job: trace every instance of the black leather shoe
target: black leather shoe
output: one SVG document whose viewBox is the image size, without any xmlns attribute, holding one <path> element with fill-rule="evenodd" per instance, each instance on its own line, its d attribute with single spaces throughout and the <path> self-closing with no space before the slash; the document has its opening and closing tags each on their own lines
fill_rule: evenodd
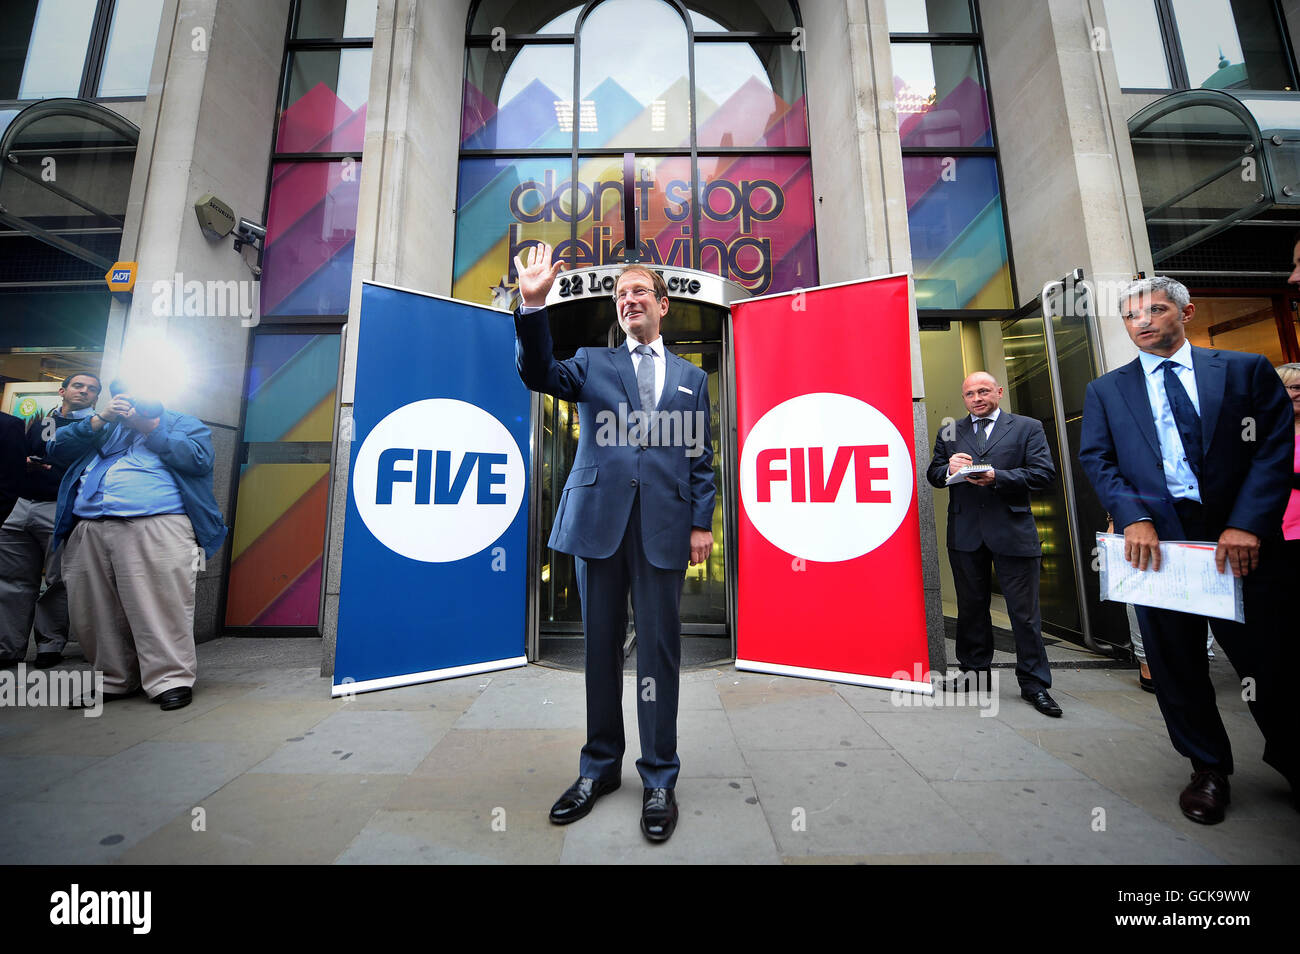
<svg viewBox="0 0 1300 954">
<path fill-rule="evenodd" d="M 605 782 L 586 777 L 579 777 L 560 797 L 553 805 L 549 814 L 550 821 L 556 824 L 567 824 L 585 817 L 591 810 L 598 798 L 617 790 L 621 784 L 621 780 L 616 778 Z"/>
<path fill-rule="evenodd" d="M 1179 804 L 1184 815 L 1191 820 L 1206 825 L 1218 824 L 1224 820 L 1226 807 L 1230 801 L 1230 787 L 1227 777 L 1221 773 L 1213 770 L 1202 770 L 1192 773 L 1190 784 L 1180 793 Z"/>
<path fill-rule="evenodd" d="M 43 652 L 37 654 L 33 662 L 33 666 L 37 669 L 48 669 L 57 665 L 61 662 L 63 657 L 61 652 Z"/>
<path fill-rule="evenodd" d="M 154 697 L 151 701 L 158 705 L 162 711 L 167 711 L 179 709 L 188 706 L 192 700 L 192 688 L 182 686 L 167 690 Z"/>
<path fill-rule="evenodd" d="M 661 788 L 646 788 L 643 794 L 643 802 L 641 828 L 646 838 L 655 842 L 663 842 L 668 840 L 674 832 L 678 819 L 678 809 L 673 789 Z"/>
<path fill-rule="evenodd" d="M 1036 690 L 1022 689 L 1022 698 L 1032 704 L 1036 710 L 1045 715 L 1052 717 L 1061 717 L 1063 713 L 1061 708 L 1050 696 L 1046 689 L 1041 688 Z"/>
</svg>

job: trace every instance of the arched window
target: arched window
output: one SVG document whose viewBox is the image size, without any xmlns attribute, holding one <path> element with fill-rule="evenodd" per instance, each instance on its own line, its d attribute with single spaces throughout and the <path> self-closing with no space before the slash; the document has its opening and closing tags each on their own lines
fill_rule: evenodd
<svg viewBox="0 0 1300 954">
<path fill-rule="evenodd" d="M 624 255 L 623 155 L 634 153 L 640 258 L 646 262 L 706 269 L 761 293 L 815 285 L 817 273 L 801 29 L 790 0 L 683 2 L 676 0 L 602 0 L 590 3 L 481 0 L 469 15 L 463 100 L 453 295 L 470 301 L 504 302 L 514 281 L 513 256 L 533 241 L 552 243 L 572 267 L 617 263 Z"/>
</svg>

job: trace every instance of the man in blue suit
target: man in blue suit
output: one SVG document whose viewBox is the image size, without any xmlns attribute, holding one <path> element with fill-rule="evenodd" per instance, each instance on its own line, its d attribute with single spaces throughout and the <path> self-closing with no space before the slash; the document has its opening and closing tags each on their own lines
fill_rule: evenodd
<svg viewBox="0 0 1300 954">
<path fill-rule="evenodd" d="M 680 766 L 675 746 L 680 660 L 680 599 L 686 567 L 706 560 L 714 544 L 711 529 L 715 497 L 706 373 L 666 350 L 659 327 L 669 305 L 663 276 L 643 266 L 627 266 L 615 285 L 616 312 L 628 341 L 615 348 L 582 348 L 568 361 L 555 361 L 544 304 L 562 262 L 552 263 L 552 249 L 544 244 L 515 259 L 523 305 L 516 315 L 518 371 L 527 388 L 577 403 L 581 426 L 577 453 L 558 505 L 550 547 L 575 556 L 586 644 L 587 743 L 581 753 L 578 779 L 551 808 L 550 821 L 564 825 L 587 815 L 597 798 L 619 788 L 624 741 L 621 700 L 627 596 L 631 593 L 637 632 L 637 707 L 642 757 L 636 763 L 644 785 L 641 828 L 650 841 L 667 841 L 679 818 L 674 790 Z"/>
<path fill-rule="evenodd" d="M 1296 709 L 1284 681 L 1293 661 L 1284 653 L 1283 640 L 1292 634 L 1282 615 L 1284 595 L 1297 581 L 1284 579 L 1280 523 L 1291 483 L 1292 412 L 1277 375 L 1263 356 L 1192 347 L 1183 327 L 1195 312 L 1186 288 L 1172 279 L 1157 277 L 1133 283 L 1124 295 L 1123 316 L 1127 332 L 1141 353 L 1136 360 L 1089 383 L 1086 393 L 1079 458 L 1084 470 L 1125 541 L 1125 559 L 1140 570 L 1159 571 L 1161 539 L 1215 541 L 1217 569 L 1243 578 L 1245 624 L 1210 618 L 1213 633 L 1241 678 L 1250 709 L 1266 740 L 1264 760 L 1285 775 L 1294 793 L 1300 784 L 1300 753 Z M 1139 606 L 1137 613 L 1157 698 L 1175 749 L 1192 762 L 1193 777 L 1180 796 L 1180 807 L 1187 818 L 1206 825 L 1221 822 L 1230 796 L 1228 778 L 1234 768 L 1229 740 L 1217 708 L 1205 650 L 1206 617 Z"/>
</svg>

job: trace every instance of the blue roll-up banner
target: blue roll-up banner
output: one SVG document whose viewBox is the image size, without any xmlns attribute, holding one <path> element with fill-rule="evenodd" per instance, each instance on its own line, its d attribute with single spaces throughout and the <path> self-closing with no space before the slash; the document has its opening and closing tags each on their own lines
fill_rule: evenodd
<svg viewBox="0 0 1300 954">
<path fill-rule="evenodd" d="M 508 312 L 368 282 L 363 284 L 356 366 L 351 464 L 347 498 L 333 690 L 335 696 L 525 665 L 527 526 L 531 400 L 514 367 L 514 322 Z"/>
</svg>

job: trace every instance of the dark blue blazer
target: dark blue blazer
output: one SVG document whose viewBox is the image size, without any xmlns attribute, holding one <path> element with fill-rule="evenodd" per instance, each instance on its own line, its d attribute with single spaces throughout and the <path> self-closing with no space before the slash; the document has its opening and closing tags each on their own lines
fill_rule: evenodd
<svg viewBox="0 0 1300 954">
<path fill-rule="evenodd" d="M 1041 422 L 1034 419 L 1009 413 L 1004 408 L 988 435 L 984 454 L 978 451 L 969 414 L 958 419 L 951 440 L 942 429 L 936 438 L 933 457 L 927 471 L 927 478 L 934 487 L 944 487 L 950 458 L 959 451 L 970 455 L 974 462 L 993 465 L 996 479 L 992 487 L 980 487 L 963 481 L 949 487 L 947 544 L 950 549 L 971 552 L 986 544 L 992 553 L 1028 557 L 1041 555 L 1041 544 L 1030 508 L 1030 495 L 1051 485 L 1057 476 Z"/>
<path fill-rule="evenodd" d="M 1279 378 L 1266 359 L 1259 355 L 1192 347 L 1192 359 L 1199 400 L 1204 458 L 1199 488 L 1207 524 L 1216 539 L 1225 527 L 1234 527 L 1267 538 L 1281 535 L 1281 520 L 1290 492 L 1293 450 L 1293 412 Z M 1089 383 L 1086 390 L 1079 459 L 1102 504 L 1113 517 L 1116 533 L 1135 521 L 1151 518 L 1160 539 L 1187 539 L 1165 480 L 1162 455 L 1140 359 L 1135 360 Z"/>
<path fill-rule="evenodd" d="M 545 309 L 525 315 L 516 312 L 516 365 L 526 387 L 577 404 L 581 424 L 577 453 L 559 502 L 549 546 L 554 550 L 593 560 L 610 557 L 621 543 L 637 493 L 641 493 L 640 515 L 645 554 L 651 564 L 662 569 L 685 569 L 689 564 L 691 528 L 711 529 L 715 498 L 707 375 L 700 369 L 668 351 L 664 385 L 658 408 L 661 426 L 659 446 L 640 447 L 628 442 L 617 425 L 640 407 L 634 366 L 628 347 L 580 349 L 572 359 L 556 362 Z M 680 427 L 689 417 L 692 446 L 685 445 Z"/>
</svg>

